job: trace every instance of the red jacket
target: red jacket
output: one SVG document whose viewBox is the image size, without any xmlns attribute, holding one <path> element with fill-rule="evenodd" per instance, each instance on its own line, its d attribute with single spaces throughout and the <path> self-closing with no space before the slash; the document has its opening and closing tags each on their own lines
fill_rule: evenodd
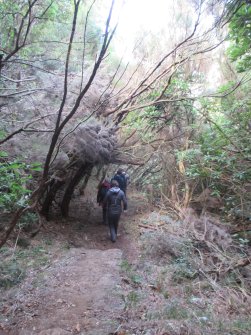
<svg viewBox="0 0 251 335">
<path fill-rule="evenodd" d="M 110 183 L 107 181 L 103 181 L 99 188 L 97 196 L 97 201 L 99 204 L 103 204 L 103 201 L 105 197 L 107 192 L 111 187 Z"/>
</svg>

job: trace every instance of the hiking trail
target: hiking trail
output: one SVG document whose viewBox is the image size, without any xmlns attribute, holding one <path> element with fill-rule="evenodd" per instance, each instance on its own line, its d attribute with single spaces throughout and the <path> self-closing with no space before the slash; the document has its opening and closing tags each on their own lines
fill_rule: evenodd
<svg viewBox="0 0 251 335">
<path fill-rule="evenodd" d="M 250 299 L 248 295 L 251 275 L 250 264 L 233 275 L 232 271 L 222 272 L 222 278 L 218 279 L 210 275 L 216 266 L 222 266 L 223 270 L 229 268 L 230 260 L 240 264 L 243 259 L 243 250 L 248 256 L 249 248 L 243 249 L 238 254 L 231 244 L 225 257 L 216 244 L 203 242 L 201 232 L 197 231 L 194 237 L 191 223 L 193 219 L 181 220 L 170 210 L 153 207 L 147 200 L 145 195 L 131 190 L 128 194 L 128 211 L 121 216 L 117 241 L 112 243 L 108 234 L 108 227 L 102 223 L 102 208 L 95 203 L 96 179 L 87 187 L 84 197 L 75 196 L 72 200 L 69 218 L 63 220 L 55 211 L 51 219 L 33 239 L 27 238 L 29 245 L 19 246 L 13 240 L 11 245 L 1 249 L 0 257 L 5 262 L 6 278 L 12 279 L 12 284 L 1 290 L 0 311 L 0 335 L 69 335 L 73 334 L 88 335 L 209 335 L 250 334 Z M 222 236 L 220 243 L 229 243 L 229 235 L 226 231 Z M 239 280 L 242 280 L 242 291 L 237 291 Z M 213 223 L 213 216 L 207 227 L 216 227 Z M 19 270 L 22 265 L 25 271 Z"/>
<path fill-rule="evenodd" d="M 6 306 L 4 311 L 7 316 L 2 324 L 2 328 L 9 334 L 28 335 L 34 334 L 45 335 L 84 334 L 90 335 L 113 334 L 119 328 L 121 315 L 125 307 L 120 271 L 123 258 L 132 264 L 137 257 L 138 250 L 135 242 L 127 231 L 125 225 L 133 224 L 138 211 L 145 207 L 143 199 L 139 199 L 137 195 L 132 195 L 128 212 L 121 217 L 118 239 L 115 244 L 110 241 L 107 225 L 102 224 L 102 209 L 92 201 L 86 204 L 83 199 L 78 199 L 72 206 L 69 220 L 58 219 L 57 225 L 55 230 L 55 222 L 49 224 L 41 231 L 33 242 L 35 244 L 41 239 L 53 239 L 52 245 L 49 251 L 50 263 L 36 271 L 29 272 L 16 293 L 10 292 L 15 295 L 12 306 Z M 62 251 L 62 242 L 66 246 Z M 9 301 L 10 297 L 5 297 L 5 301 Z"/>
</svg>

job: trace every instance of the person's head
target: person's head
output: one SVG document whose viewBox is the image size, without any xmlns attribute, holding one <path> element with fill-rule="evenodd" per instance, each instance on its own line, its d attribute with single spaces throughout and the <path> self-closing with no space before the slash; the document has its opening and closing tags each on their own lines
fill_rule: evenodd
<svg viewBox="0 0 251 335">
<path fill-rule="evenodd" d="M 119 168 L 117 171 L 117 174 L 120 175 L 123 173 L 123 169 Z"/>
<path fill-rule="evenodd" d="M 112 180 L 111 183 L 111 187 L 119 187 L 119 185 L 117 181 L 116 180 Z"/>
</svg>

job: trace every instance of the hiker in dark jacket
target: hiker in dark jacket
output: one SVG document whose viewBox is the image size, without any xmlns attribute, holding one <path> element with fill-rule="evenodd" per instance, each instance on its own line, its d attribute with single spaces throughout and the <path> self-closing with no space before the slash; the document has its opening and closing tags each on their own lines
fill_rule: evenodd
<svg viewBox="0 0 251 335">
<path fill-rule="evenodd" d="M 127 196 L 127 192 L 126 194 L 127 190 L 127 187 L 130 183 L 130 177 L 123 169 L 122 174 L 123 178 L 124 177 L 125 183 L 125 187 L 124 191 L 126 197 Z"/>
<path fill-rule="evenodd" d="M 98 202 L 99 206 L 102 206 L 103 218 L 103 224 L 106 224 L 107 212 L 107 207 L 104 203 L 104 200 L 107 193 L 111 186 L 109 181 L 106 177 L 98 187 L 97 200 L 97 204 Z"/>
<path fill-rule="evenodd" d="M 108 206 L 107 207 L 107 215 L 111 238 L 112 242 L 116 242 L 118 226 L 122 210 L 122 202 L 123 204 L 123 210 L 126 211 L 127 209 L 127 201 L 124 192 L 119 188 L 119 184 L 116 180 L 112 180 L 111 184 L 111 188 L 107 193 L 104 200 L 104 205 Z"/>
<path fill-rule="evenodd" d="M 123 174 L 123 170 L 121 168 L 119 169 L 118 170 L 114 176 L 111 181 L 116 180 L 118 183 L 119 188 L 125 193 L 126 189 L 126 182 L 125 178 Z"/>
</svg>

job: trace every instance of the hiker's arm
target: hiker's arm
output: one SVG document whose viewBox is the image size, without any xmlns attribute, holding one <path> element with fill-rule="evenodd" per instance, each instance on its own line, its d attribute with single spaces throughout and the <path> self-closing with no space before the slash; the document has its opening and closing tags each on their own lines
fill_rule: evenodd
<svg viewBox="0 0 251 335">
<path fill-rule="evenodd" d="M 127 200 L 125 196 L 124 192 L 122 192 L 122 196 L 123 208 L 125 212 L 127 209 Z"/>
</svg>

